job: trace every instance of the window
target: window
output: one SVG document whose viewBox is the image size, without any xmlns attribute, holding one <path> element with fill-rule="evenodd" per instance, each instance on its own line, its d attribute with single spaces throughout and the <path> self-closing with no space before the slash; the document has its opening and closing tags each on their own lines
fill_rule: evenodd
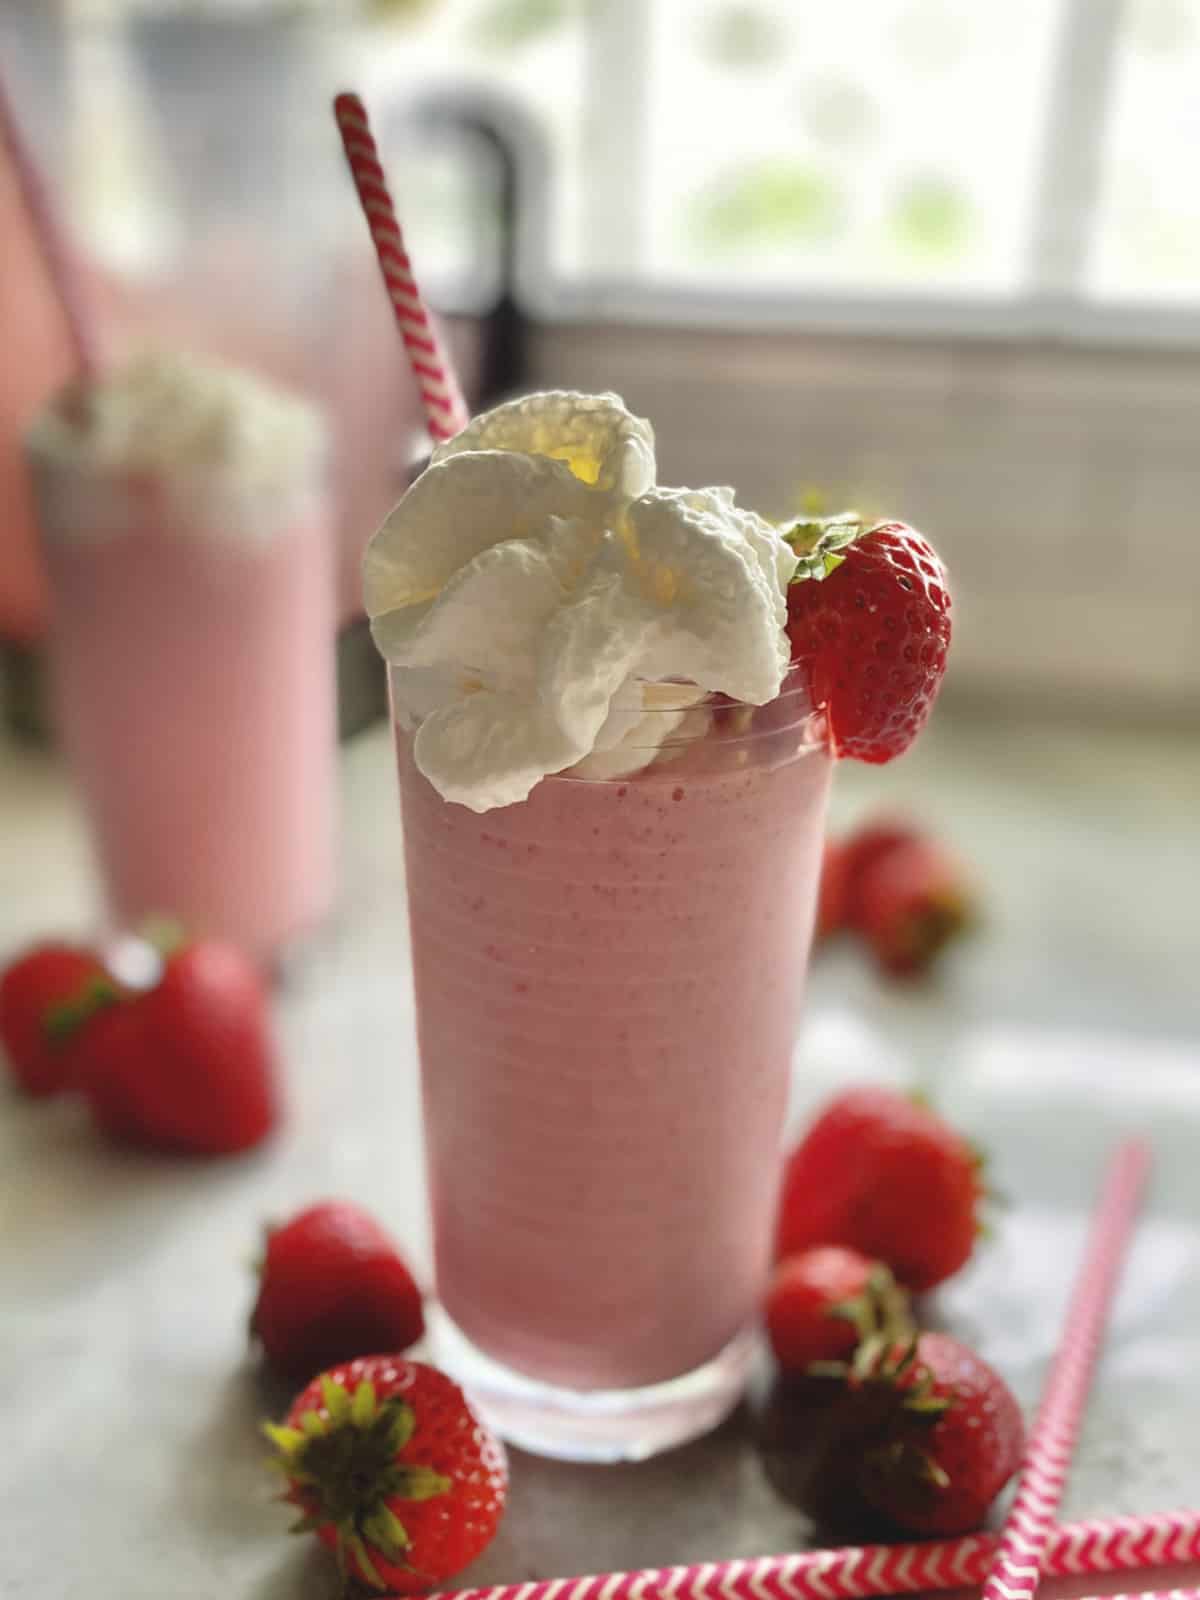
<svg viewBox="0 0 1200 1600">
<path fill-rule="evenodd" d="M 549 216 L 541 242 L 525 256 L 536 296 L 562 310 L 605 309 L 685 319 L 703 305 L 724 315 L 917 328 L 1138 333 L 1194 326 L 1200 309 L 1200 194 L 1190 179 L 1200 127 L 1200 0 L 843 0 L 831 7 L 767 0 L 424 0 L 406 26 L 374 31 L 364 58 L 374 104 L 470 87 L 510 98 L 536 124 L 549 156 Z M 494 187 L 484 162 L 463 164 L 440 136 L 396 132 L 386 150 L 414 247 L 436 294 L 456 302 L 478 290 L 483 189 Z"/>
<path fill-rule="evenodd" d="M 697 8 L 693 0 L 660 0 L 655 9 L 647 136 L 649 235 L 645 268 L 655 280 L 686 279 L 801 289 L 1013 292 L 1022 285 L 1058 6 L 1051 0 L 1004 0 L 1004 4 L 963 4 L 953 0 L 860 0 L 820 7 L 726 3 Z"/>
<path fill-rule="evenodd" d="M 1116 51 L 1109 115 L 1104 132 L 1103 167 L 1088 273 L 1088 289 L 1101 299 L 1195 301 L 1200 297 L 1200 192 L 1195 184 L 1196 152 L 1200 145 L 1200 5 L 1194 0 L 1130 0 Z"/>
<path fill-rule="evenodd" d="M 921 330 L 1200 334 L 1200 192 L 1191 177 L 1200 131 L 1200 0 L 843 0 L 819 6 L 796 0 L 340 0 L 367 18 L 329 69 L 359 82 L 371 104 L 411 245 L 433 299 L 463 309 L 490 300 L 498 273 L 498 169 L 479 132 L 413 117 L 418 107 L 482 99 L 502 121 L 514 112 L 533 128 L 547 175 L 526 173 L 522 260 L 526 298 L 561 315 L 619 312 L 671 321 L 697 317 Z M 294 11 L 297 0 L 255 0 L 258 11 Z"/>
</svg>

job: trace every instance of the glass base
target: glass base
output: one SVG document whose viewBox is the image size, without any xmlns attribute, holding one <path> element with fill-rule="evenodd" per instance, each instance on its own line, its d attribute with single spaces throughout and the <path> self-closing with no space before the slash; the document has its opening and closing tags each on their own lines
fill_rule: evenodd
<svg viewBox="0 0 1200 1600">
<path fill-rule="evenodd" d="M 745 1390 L 754 1350 L 754 1336 L 749 1328 L 737 1336 L 712 1361 L 676 1379 L 636 1389 L 580 1391 L 539 1383 L 494 1361 L 472 1344 L 439 1305 L 428 1310 L 427 1319 L 434 1361 L 463 1387 L 486 1422 L 507 1442 L 538 1455 L 580 1462 L 641 1461 L 711 1431 L 734 1410 Z"/>
</svg>

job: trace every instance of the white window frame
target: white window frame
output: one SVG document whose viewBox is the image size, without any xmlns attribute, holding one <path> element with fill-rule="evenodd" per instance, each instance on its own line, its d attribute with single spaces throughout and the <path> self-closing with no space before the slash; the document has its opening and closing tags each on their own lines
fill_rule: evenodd
<svg viewBox="0 0 1200 1600">
<path fill-rule="evenodd" d="M 555 280 L 546 258 L 522 250 L 520 288 L 531 310 L 553 320 L 622 320 L 642 324 L 918 336 L 1049 339 L 1103 345 L 1200 345 L 1200 306 L 1101 300 L 1085 293 L 1084 281 L 1100 186 L 1100 173 L 1124 0 L 1065 0 L 1056 44 L 1039 186 L 1030 233 L 1028 287 L 1012 297 L 902 292 L 848 293 L 815 285 L 800 291 L 754 291 L 647 282 L 636 275 L 642 249 L 644 163 L 638 150 L 650 88 L 647 43 L 651 0 L 583 0 L 586 61 L 583 119 L 589 193 L 585 258 L 597 268 L 585 283 Z"/>
</svg>

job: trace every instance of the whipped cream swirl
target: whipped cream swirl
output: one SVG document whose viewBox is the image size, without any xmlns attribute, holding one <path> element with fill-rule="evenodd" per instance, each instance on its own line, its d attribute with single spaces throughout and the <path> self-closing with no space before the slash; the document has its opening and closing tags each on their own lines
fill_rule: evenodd
<svg viewBox="0 0 1200 1600">
<path fill-rule="evenodd" d="M 656 488 L 653 430 L 614 396 L 550 392 L 503 404 L 436 449 L 430 463 L 371 541 L 364 562 L 365 602 L 377 646 L 392 667 L 397 710 L 415 726 L 415 762 L 442 796 L 479 812 L 521 801 L 542 777 L 574 768 L 582 776 L 612 776 L 637 770 L 711 690 L 760 705 L 778 694 L 787 665 L 786 588 L 797 559 L 775 527 L 736 505 L 730 488 L 692 490 Z"/>
</svg>

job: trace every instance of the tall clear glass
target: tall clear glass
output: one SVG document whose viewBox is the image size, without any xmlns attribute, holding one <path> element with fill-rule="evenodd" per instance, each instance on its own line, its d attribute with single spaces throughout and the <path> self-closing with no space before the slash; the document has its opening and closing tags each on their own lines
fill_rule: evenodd
<svg viewBox="0 0 1200 1600">
<path fill-rule="evenodd" d="M 287 493 L 249 499 L 222 483 L 219 471 L 167 473 L 81 467 L 31 445 L 31 461 L 52 604 L 51 669 L 58 730 L 90 824 L 110 925 L 129 928 L 156 914 L 177 918 L 190 930 L 234 940 L 267 964 L 285 956 L 330 910 L 334 893 L 335 766 L 333 592 L 324 449 L 316 449 Z"/>
<path fill-rule="evenodd" d="M 579 1459 L 639 1458 L 713 1427 L 743 1392 L 753 1321 L 767 1274 L 791 1061 L 814 916 L 832 761 L 803 691 L 792 681 L 763 709 L 717 700 L 671 733 L 637 775 L 601 780 L 565 775 L 544 779 L 524 802 L 480 815 L 442 799 L 414 765 L 410 731 L 396 723 L 438 1303 L 433 1323 L 438 1354 L 509 1440 L 543 1453 Z"/>
</svg>

